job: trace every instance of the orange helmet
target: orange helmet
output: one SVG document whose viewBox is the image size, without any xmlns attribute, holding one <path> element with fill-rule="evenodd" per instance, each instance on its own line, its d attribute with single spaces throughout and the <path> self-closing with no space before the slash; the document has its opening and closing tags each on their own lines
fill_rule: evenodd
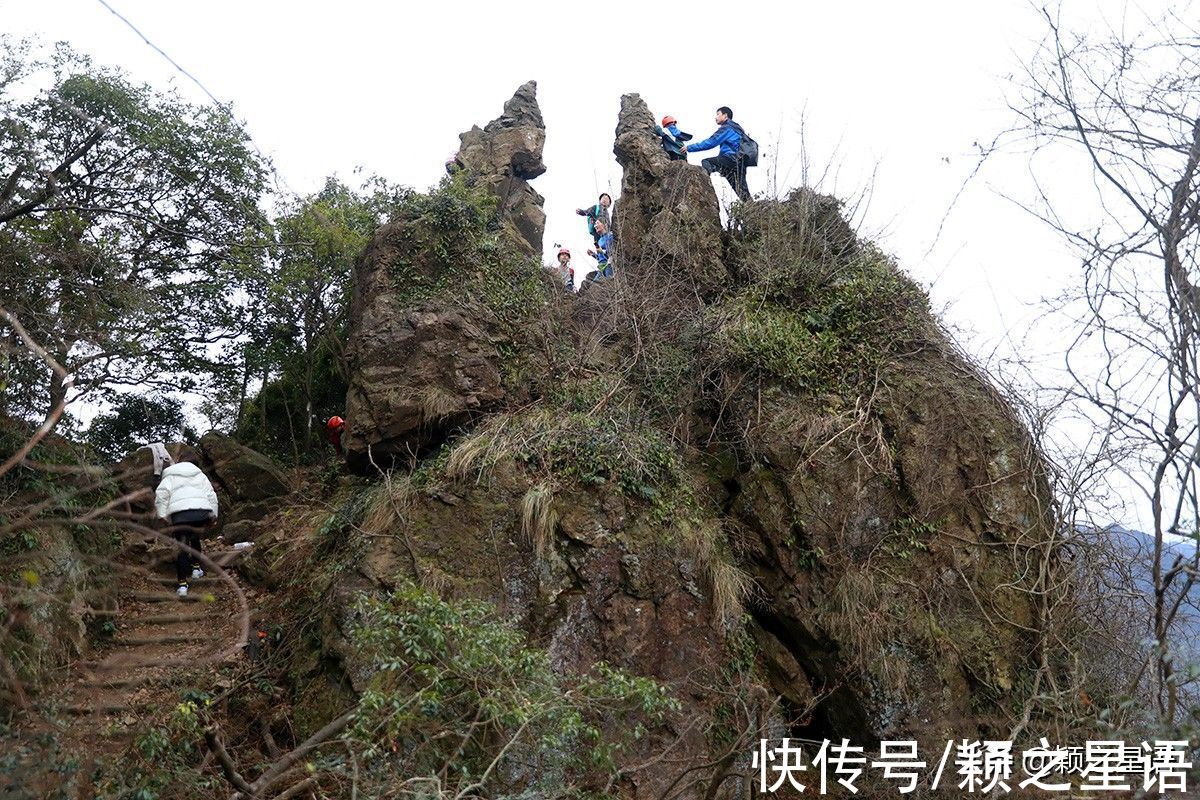
<svg viewBox="0 0 1200 800">
<path fill-rule="evenodd" d="M 332 416 L 328 421 L 326 426 L 327 430 L 331 432 L 344 427 L 345 423 L 344 419 L 339 416 Z"/>
<path fill-rule="evenodd" d="M 673 116 L 667 115 L 662 118 L 661 125 L 663 127 L 677 123 L 677 120 Z"/>
<path fill-rule="evenodd" d="M 557 256 L 561 256 L 565 253 L 570 259 L 571 253 L 567 247 L 562 247 L 557 251 Z"/>
</svg>

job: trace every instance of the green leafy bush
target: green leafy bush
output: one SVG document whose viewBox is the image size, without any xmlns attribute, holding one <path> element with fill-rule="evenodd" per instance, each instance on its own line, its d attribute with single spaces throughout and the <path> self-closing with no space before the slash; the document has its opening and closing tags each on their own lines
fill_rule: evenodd
<svg viewBox="0 0 1200 800">
<path fill-rule="evenodd" d="M 885 256 L 868 248 L 851 263 L 840 268 L 837 278 L 815 287 L 799 301 L 774 299 L 759 286 L 750 287 L 715 309 L 716 331 L 714 342 L 718 357 L 726 365 L 779 379 L 793 387 L 818 392 L 848 393 L 872 379 L 879 366 L 890 357 L 912 352 L 932 341 L 931 328 L 933 324 L 924 293 L 892 266 Z"/>
<path fill-rule="evenodd" d="M 471 182 L 460 174 L 445 179 L 429 193 L 412 193 L 405 198 L 393 220 L 392 231 L 400 253 L 390 267 L 393 284 L 402 304 L 413 305 L 450 293 L 459 298 L 479 300 L 503 322 L 517 324 L 526 319 L 549 298 L 543 272 L 536 258 L 524 254 L 507 234 L 497 214 L 497 199 L 485 186 Z"/>
<path fill-rule="evenodd" d="M 527 791 L 546 797 L 613 769 L 614 757 L 643 735 L 647 727 L 679 707 L 666 688 L 649 679 L 630 675 L 601 662 L 584 674 L 561 674 L 546 651 L 528 646 L 522 633 L 486 603 L 470 600 L 451 602 L 408 584 L 384 598 L 364 598 L 357 607 L 359 618 L 353 639 L 374 674 L 360 701 L 352 736 L 375 782 L 393 785 L 421 776 L 437 776 L 444 790 L 473 786 L 489 795 Z"/>
</svg>

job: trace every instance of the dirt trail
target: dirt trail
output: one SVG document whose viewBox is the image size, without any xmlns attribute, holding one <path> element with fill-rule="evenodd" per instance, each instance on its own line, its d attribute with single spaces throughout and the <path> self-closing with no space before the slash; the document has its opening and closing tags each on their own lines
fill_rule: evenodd
<svg viewBox="0 0 1200 800">
<path fill-rule="evenodd" d="M 84 796 L 94 766 L 103 758 L 121 752 L 147 727 L 165 723 L 180 703 L 186 688 L 215 694 L 229 687 L 220 668 L 240 660 L 254 602 L 252 591 L 244 587 L 231 569 L 225 569 L 246 552 L 210 542 L 204 548 L 206 577 L 191 580 L 188 597 L 177 597 L 174 573 L 174 547 L 160 542 L 145 543 L 138 538 L 114 564 L 120 578 L 116 602 L 111 609 L 93 609 L 94 616 L 111 620 L 111 636 L 84 659 L 76 662 L 60 683 L 44 692 L 20 733 L 20 741 L 35 743 L 15 758 L 25 766 L 9 773 L 15 785 L 7 785 L 0 775 L 0 793 L 5 797 Z M 59 758 L 73 764 L 72 775 L 64 774 Z"/>
</svg>

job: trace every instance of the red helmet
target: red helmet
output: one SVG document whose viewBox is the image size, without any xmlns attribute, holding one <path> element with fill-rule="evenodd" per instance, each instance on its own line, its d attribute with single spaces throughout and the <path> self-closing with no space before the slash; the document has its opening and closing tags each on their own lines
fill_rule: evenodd
<svg viewBox="0 0 1200 800">
<path fill-rule="evenodd" d="M 562 247 L 557 251 L 557 256 L 561 256 L 565 254 L 569 257 L 572 255 L 567 247 Z"/>
<path fill-rule="evenodd" d="M 344 419 L 339 416 L 332 416 L 328 421 L 326 426 L 327 430 L 331 432 L 344 427 L 345 423 Z"/>
<path fill-rule="evenodd" d="M 677 120 L 673 116 L 667 115 L 662 118 L 661 125 L 663 127 L 677 123 Z"/>
</svg>

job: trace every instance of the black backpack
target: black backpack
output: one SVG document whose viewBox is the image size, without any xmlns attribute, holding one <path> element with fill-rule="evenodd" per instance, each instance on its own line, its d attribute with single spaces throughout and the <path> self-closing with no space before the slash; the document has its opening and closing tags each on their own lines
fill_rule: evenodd
<svg viewBox="0 0 1200 800">
<path fill-rule="evenodd" d="M 746 134 L 743 128 L 736 122 L 730 121 L 728 124 L 738 132 L 741 138 L 738 155 L 746 167 L 752 167 L 757 166 L 759 154 L 759 147 L 757 142 Z"/>
</svg>

